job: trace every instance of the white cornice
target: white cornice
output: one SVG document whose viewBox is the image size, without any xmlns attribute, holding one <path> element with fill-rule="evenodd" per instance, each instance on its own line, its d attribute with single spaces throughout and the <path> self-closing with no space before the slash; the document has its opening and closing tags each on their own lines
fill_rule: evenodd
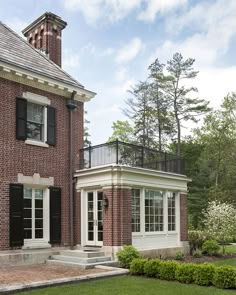
<svg viewBox="0 0 236 295">
<path fill-rule="evenodd" d="M 87 102 L 91 100 L 91 99 L 97 94 L 93 92 L 86 89 L 70 85 L 64 82 L 41 75 L 16 66 L 5 63 L 0 60 L 0 77 L 9 80 L 43 90 L 69 98 L 70 98 L 72 93 L 76 91 L 75 100 L 83 102 Z"/>
<path fill-rule="evenodd" d="M 113 171 L 128 172 L 141 175 L 145 174 L 146 175 L 150 176 L 166 178 L 171 179 L 180 180 L 188 182 L 189 182 L 193 181 L 185 175 L 178 174 L 167 172 L 149 169 L 137 167 L 133 167 L 124 165 L 111 164 L 109 165 L 99 166 L 87 169 L 79 170 L 76 171 L 74 176 L 76 177 L 80 177 L 88 175 L 94 175 L 113 170 Z"/>
<path fill-rule="evenodd" d="M 181 175 L 159 171 L 135 167 L 132 167 L 113 164 L 115 165 L 108 165 L 87 169 L 76 171 L 74 176 L 77 180 L 76 185 L 76 189 L 86 189 L 94 187 L 108 187 L 112 186 L 131 187 L 139 187 L 164 189 L 172 190 L 176 190 L 182 192 L 187 192 L 187 183 L 192 180 L 188 178 L 184 175 Z"/>
</svg>

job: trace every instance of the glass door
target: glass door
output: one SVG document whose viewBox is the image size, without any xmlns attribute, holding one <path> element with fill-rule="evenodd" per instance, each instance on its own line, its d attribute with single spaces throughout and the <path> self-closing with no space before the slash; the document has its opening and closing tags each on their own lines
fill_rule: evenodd
<svg viewBox="0 0 236 295">
<path fill-rule="evenodd" d="M 103 242 L 103 208 L 102 204 L 103 200 L 103 196 L 102 192 L 97 191 L 87 192 L 87 233 L 86 244 L 89 245 L 98 246 L 102 246 Z"/>
</svg>

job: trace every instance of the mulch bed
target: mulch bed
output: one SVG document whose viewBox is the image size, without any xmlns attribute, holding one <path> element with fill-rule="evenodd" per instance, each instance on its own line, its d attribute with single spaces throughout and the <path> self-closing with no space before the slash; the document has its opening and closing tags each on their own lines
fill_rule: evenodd
<svg viewBox="0 0 236 295">
<path fill-rule="evenodd" d="M 63 266 L 58 266 L 43 264 L 38 265 L 12 267 L 8 267 L 0 268 L 0 287 L 10 285 L 14 285 L 28 283 L 32 282 L 49 280 L 63 278 L 72 277 L 90 274 L 95 273 L 106 272 L 102 269 L 92 269 L 84 270 L 77 267 Z"/>
<path fill-rule="evenodd" d="M 218 260 L 222 260 L 230 258 L 236 258 L 236 254 L 224 254 L 226 255 L 209 256 L 203 256 L 199 258 L 195 258 L 195 257 L 188 255 L 190 256 L 186 256 L 183 260 L 180 261 L 186 262 L 199 263 L 210 262 Z"/>
</svg>

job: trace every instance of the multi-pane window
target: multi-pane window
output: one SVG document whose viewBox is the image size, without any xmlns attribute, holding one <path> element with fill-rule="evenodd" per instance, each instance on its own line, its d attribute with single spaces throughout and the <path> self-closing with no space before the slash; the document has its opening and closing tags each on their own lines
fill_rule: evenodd
<svg viewBox="0 0 236 295">
<path fill-rule="evenodd" d="M 44 123 L 45 111 L 45 107 L 41 105 L 29 102 L 27 104 L 27 137 L 28 139 L 32 139 L 38 141 L 44 141 L 45 136 L 44 131 L 45 127 Z"/>
<path fill-rule="evenodd" d="M 175 231 L 176 229 L 176 194 L 173 192 L 169 192 L 168 195 L 168 227 L 168 231 Z"/>
<path fill-rule="evenodd" d="M 140 190 L 138 189 L 132 189 L 132 232 L 140 232 Z"/>
<path fill-rule="evenodd" d="M 164 229 L 163 207 L 163 193 L 160 191 L 149 190 L 145 190 L 145 232 L 152 232 L 163 231 Z"/>
<path fill-rule="evenodd" d="M 88 209 L 88 241 L 93 241 L 94 239 L 94 218 L 95 220 L 94 213 L 94 201 L 93 192 L 89 192 L 88 195 L 88 199 L 87 197 L 88 205 L 87 203 Z"/>
<path fill-rule="evenodd" d="M 24 238 L 27 239 L 42 239 L 43 237 L 43 190 L 41 189 L 24 188 Z"/>
</svg>

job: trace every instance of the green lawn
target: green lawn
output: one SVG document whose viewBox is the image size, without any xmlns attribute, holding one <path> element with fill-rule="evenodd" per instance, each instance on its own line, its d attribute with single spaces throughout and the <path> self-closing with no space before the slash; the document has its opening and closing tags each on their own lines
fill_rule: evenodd
<svg viewBox="0 0 236 295">
<path fill-rule="evenodd" d="M 73 285 L 67 285 L 36 290 L 17 294 L 34 295 L 58 295 L 62 294 L 77 295 L 77 294 L 82 295 L 143 295 L 145 294 L 152 295 L 210 295 L 208 294 L 217 295 L 226 295 L 235 294 L 235 290 L 223 290 L 211 287 L 203 287 L 192 285 L 186 285 L 175 282 L 160 281 L 160 280 L 141 277 L 122 276 L 124 277 L 116 277 L 112 278 L 86 282 Z"/>
<path fill-rule="evenodd" d="M 227 245 L 226 248 L 226 253 L 236 253 L 236 246 L 234 245 Z M 221 251 L 219 252 L 222 252 L 222 245 L 221 247 Z"/>
<path fill-rule="evenodd" d="M 226 258 L 228 259 L 224 259 L 213 261 L 212 262 L 212 263 L 218 266 L 226 265 L 230 265 L 236 267 L 236 258 Z"/>
</svg>

